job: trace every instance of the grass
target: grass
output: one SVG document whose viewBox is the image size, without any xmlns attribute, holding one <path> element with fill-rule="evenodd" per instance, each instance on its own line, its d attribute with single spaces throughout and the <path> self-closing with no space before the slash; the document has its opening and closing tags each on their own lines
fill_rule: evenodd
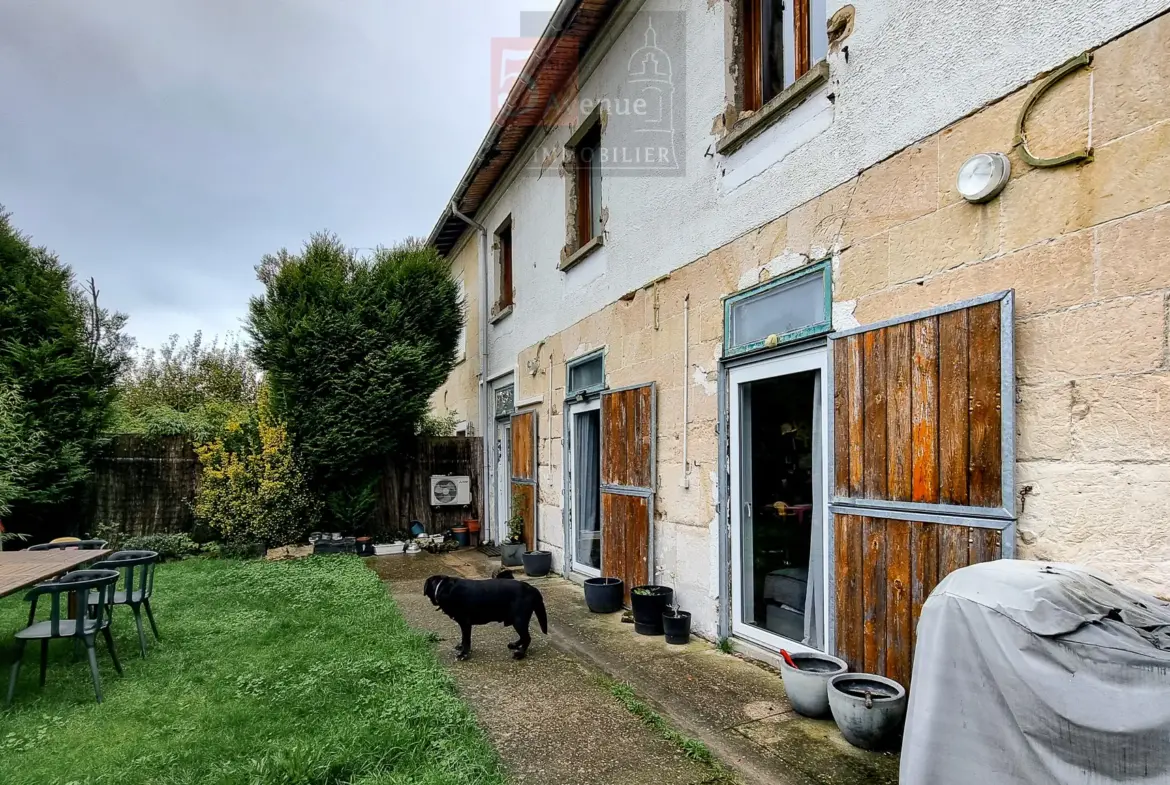
<svg viewBox="0 0 1170 785">
<path fill-rule="evenodd" d="M 291 562 L 193 560 L 159 567 L 154 607 L 164 641 L 149 641 L 148 659 L 140 660 L 131 616 L 122 608 L 115 622 L 115 639 L 127 675 L 118 678 L 104 649 L 98 648 L 106 702 L 96 705 L 85 661 L 73 662 L 71 642 L 58 640 L 51 651 L 47 687 L 38 689 L 37 649 L 30 645 L 11 711 L 0 713 L 0 777 L 6 785 L 195 785 L 495 785 L 504 783 L 497 757 L 436 660 L 426 637 L 409 629 L 374 573 L 354 557 L 323 557 Z M 19 596 L 0 601 L 0 662 L 5 687 L 14 631 L 26 621 L 27 609 Z"/>
<path fill-rule="evenodd" d="M 711 768 L 712 776 L 704 781 L 710 785 L 730 785 L 737 780 L 727 771 L 704 743 L 681 734 L 669 725 L 664 718 L 638 697 L 629 685 L 605 679 L 603 684 L 624 708 L 667 741 L 678 746 L 688 758 Z"/>
</svg>

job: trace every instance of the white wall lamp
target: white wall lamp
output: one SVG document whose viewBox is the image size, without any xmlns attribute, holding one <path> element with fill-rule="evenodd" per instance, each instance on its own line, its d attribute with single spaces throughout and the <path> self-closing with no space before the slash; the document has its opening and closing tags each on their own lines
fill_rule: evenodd
<svg viewBox="0 0 1170 785">
<path fill-rule="evenodd" d="M 1003 152 L 981 152 L 969 158 L 958 169 L 958 177 L 955 184 L 963 198 L 976 205 L 996 198 L 1012 176 L 1012 163 Z"/>
<path fill-rule="evenodd" d="M 1011 162 L 1005 154 L 997 153 L 979 153 L 968 159 L 959 169 L 956 185 L 961 196 L 967 201 L 973 203 L 982 203 L 991 200 L 1003 190 L 1010 178 L 1011 172 Z"/>
</svg>

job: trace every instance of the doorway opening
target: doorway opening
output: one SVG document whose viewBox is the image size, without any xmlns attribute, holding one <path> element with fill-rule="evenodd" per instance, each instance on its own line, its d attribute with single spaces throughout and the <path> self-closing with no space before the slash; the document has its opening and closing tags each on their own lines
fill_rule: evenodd
<svg viewBox="0 0 1170 785">
<path fill-rule="evenodd" d="M 600 471 L 601 456 L 600 445 L 601 433 L 599 400 L 575 405 L 570 409 L 570 432 L 569 436 L 571 505 L 573 544 L 573 571 L 597 577 L 601 575 L 601 494 Z"/>
<path fill-rule="evenodd" d="M 827 585 L 827 476 L 825 435 L 828 431 L 828 414 L 824 399 L 827 373 L 827 352 L 817 349 L 747 364 L 730 370 L 731 468 L 733 634 L 774 649 L 824 650 Z"/>
<path fill-rule="evenodd" d="M 750 397 L 751 419 L 751 487 L 746 489 L 754 514 L 745 524 L 743 561 L 744 622 L 797 642 L 805 638 L 805 611 L 808 595 L 813 499 L 813 398 L 817 372 L 808 371 L 786 376 L 755 381 L 744 385 L 744 395 Z"/>
<path fill-rule="evenodd" d="M 512 444 L 511 423 L 509 419 L 496 420 L 494 475 L 497 517 L 496 522 L 496 543 L 502 543 L 507 540 L 509 521 L 511 517 L 511 449 Z"/>
</svg>

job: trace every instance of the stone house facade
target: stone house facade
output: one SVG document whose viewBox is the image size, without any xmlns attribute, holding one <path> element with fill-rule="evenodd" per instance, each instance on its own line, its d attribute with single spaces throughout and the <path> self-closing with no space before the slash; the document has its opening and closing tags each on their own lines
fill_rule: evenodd
<svg viewBox="0 0 1170 785">
<path fill-rule="evenodd" d="M 836 650 L 860 666 L 908 679 L 914 621 L 924 595 L 950 568 L 1001 556 L 1082 563 L 1158 595 L 1170 594 L 1170 79 L 1170 21 L 1164 2 L 1062 1 L 1059 14 L 1030 15 L 1026 0 L 1012 0 L 1008 23 L 989 20 L 972 4 L 888 0 L 855 7 L 798 0 L 796 19 L 763 17 L 788 35 L 770 97 L 747 72 L 766 55 L 752 50 L 754 0 L 564 0 L 552 22 L 576 43 L 571 70 L 545 41 L 512 96 L 543 90 L 574 110 L 528 125 L 504 114 L 496 124 L 431 237 L 464 281 L 468 312 L 466 357 L 432 401 L 486 437 L 489 514 L 484 536 L 498 539 L 517 504 L 532 536 L 569 578 L 603 574 L 673 585 L 698 634 L 726 638 L 762 657 L 783 645 Z M 649 46 L 671 58 L 677 172 L 587 171 L 580 150 L 587 133 L 621 139 L 620 99 L 639 95 L 631 74 Z M 955 187 L 960 167 L 978 153 L 1003 153 L 1011 176 L 995 198 L 972 204 Z M 1089 150 L 1077 160 L 1054 167 L 1028 162 Z M 1056 82 L 1044 81 L 1055 68 L 1087 53 Z"/>
</svg>

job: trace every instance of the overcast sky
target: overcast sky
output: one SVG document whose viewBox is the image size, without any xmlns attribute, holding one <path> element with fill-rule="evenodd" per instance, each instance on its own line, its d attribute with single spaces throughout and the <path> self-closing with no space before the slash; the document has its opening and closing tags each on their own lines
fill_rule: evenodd
<svg viewBox="0 0 1170 785">
<path fill-rule="evenodd" d="M 170 333 L 215 335 L 238 330 L 249 295 L 257 291 L 253 268 L 265 252 L 297 247 L 314 231 L 328 228 L 353 247 L 369 247 L 429 233 L 485 132 L 491 116 L 491 37 L 519 35 L 521 11 L 551 11 L 553 0 L 0 0 L 0 199 L 18 227 L 73 266 L 79 278 L 96 277 L 105 304 L 130 314 L 129 330 L 143 346 L 158 346 Z"/>
</svg>

